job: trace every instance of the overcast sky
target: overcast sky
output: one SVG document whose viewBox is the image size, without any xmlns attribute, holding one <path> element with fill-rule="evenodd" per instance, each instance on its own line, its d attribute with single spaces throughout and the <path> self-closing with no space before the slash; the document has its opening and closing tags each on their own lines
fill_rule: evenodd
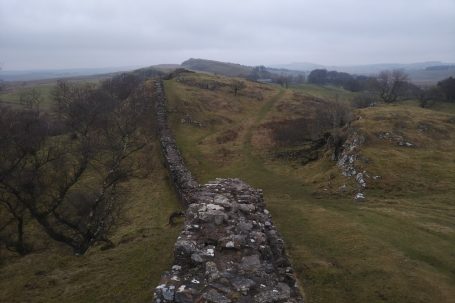
<svg viewBox="0 0 455 303">
<path fill-rule="evenodd" d="M 297 62 L 311 62 L 329 65 L 339 65 L 392 62 L 397 63 L 406 63 L 435 60 L 455 62 L 455 0 L 208 0 L 0 0 L 0 64 L 4 70 L 126 66 L 165 63 L 180 63 L 190 57 L 228 61 L 252 65 Z"/>
</svg>

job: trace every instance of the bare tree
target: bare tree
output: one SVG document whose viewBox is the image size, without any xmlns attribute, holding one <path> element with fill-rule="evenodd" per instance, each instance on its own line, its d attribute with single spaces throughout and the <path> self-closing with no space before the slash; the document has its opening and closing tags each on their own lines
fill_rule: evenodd
<svg viewBox="0 0 455 303">
<path fill-rule="evenodd" d="M 355 108 L 365 108 L 373 106 L 379 101 L 379 97 L 374 93 L 368 92 L 362 92 L 354 97 L 352 101 L 352 106 Z"/>
<path fill-rule="evenodd" d="M 419 95 L 418 94 L 419 103 L 420 107 L 425 108 L 429 108 L 433 106 L 436 102 L 444 99 L 444 96 L 440 89 L 436 86 L 432 87 L 426 88 L 421 89 Z"/>
<path fill-rule="evenodd" d="M 387 70 L 379 73 L 376 79 L 376 89 L 378 90 L 380 98 L 387 103 L 391 103 L 396 101 L 400 95 L 401 91 L 405 84 L 408 80 L 408 75 L 401 70 L 395 70 L 391 71 Z"/>
<path fill-rule="evenodd" d="M 16 251 L 22 255 L 28 252 L 28 248 L 25 242 L 24 238 L 26 218 L 27 214 L 25 205 L 18 199 L 19 191 L 32 187 L 27 181 L 32 175 L 29 169 L 30 165 L 29 160 L 30 157 L 36 156 L 45 138 L 45 126 L 40 119 L 37 111 L 14 111 L 7 108 L 0 108 L 0 148 L 2 152 L 0 155 L 0 217 L 3 224 L 0 227 L 0 241 L 10 250 Z"/>
<path fill-rule="evenodd" d="M 231 88 L 235 96 L 237 96 L 238 92 L 246 87 L 244 81 L 237 80 L 233 80 L 230 85 Z"/>
<path fill-rule="evenodd" d="M 37 109 L 39 112 L 40 105 L 42 102 L 42 95 L 40 91 L 36 88 L 31 88 L 29 89 L 25 89 L 19 93 L 20 103 L 27 109 Z"/>
<path fill-rule="evenodd" d="M 0 200 L 10 220 L 18 223 L 16 242 L 20 242 L 23 238 L 23 219 L 25 215 L 39 224 L 50 238 L 70 246 L 76 254 L 82 254 L 97 241 L 111 243 L 108 237 L 110 232 L 117 222 L 122 206 L 122 195 L 125 189 L 122 185 L 134 172 L 138 165 L 131 156 L 148 144 L 148 124 L 150 109 L 146 90 L 137 83 L 135 87 L 124 99 L 104 87 L 98 88 L 89 85 L 75 86 L 61 81 L 54 92 L 59 113 L 58 117 L 51 119 L 40 114 L 35 110 L 16 112 L 9 115 L 12 119 L 1 119 L 8 125 L 14 125 L 13 121 L 20 121 L 21 124 L 1 133 L 0 140 L 9 152 L 1 159 Z M 28 119 L 16 119 L 25 112 L 33 116 L 33 126 Z M 55 131 L 55 126 L 64 130 Z"/>
<path fill-rule="evenodd" d="M 288 88 L 290 82 L 292 82 L 292 76 L 281 74 L 281 75 L 277 77 L 276 82 L 277 80 L 277 83 L 286 88 Z"/>
</svg>

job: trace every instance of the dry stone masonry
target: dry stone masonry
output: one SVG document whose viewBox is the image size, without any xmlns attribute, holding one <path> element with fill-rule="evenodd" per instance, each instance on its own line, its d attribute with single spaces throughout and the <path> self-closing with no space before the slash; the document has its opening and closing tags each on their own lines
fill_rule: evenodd
<svg viewBox="0 0 455 303">
<path fill-rule="evenodd" d="M 291 265 L 285 252 L 283 241 L 272 222 L 271 216 L 266 208 L 261 190 L 253 188 L 239 179 L 217 179 L 204 185 L 199 185 L 185 166 L 167 123 L 166 102 L 162 83 L 157 80 L 155 90 L 155 102 L 159 134 L 165 162 L 169 170 L 170 177 L 181 200 L 187 208 L 183 230 L 177 240 L 174 249 L 174 262 L 170 270 L 163 274 L 160 284 L 155 290 L 154 303 L 175 302 L 183 303 L 196 302 L 211 302 L 215 303 L 248 302 L 268 303 L 277 302 L 303 302 Z"/>
<path fill-rule="evenodd" d="M 374 180 L 377 180 L 381 178 L 380 176 L 372 176 L 365 170 L 361 170 L 357 163 L 361 158 L 360 154 L 360 150 L 365 141 L 365 137 L 356 130 L 352 129 L 350 134 L 347 139 L 343 145 L 342 152 L 337 162 L 338 166 L 341 170 L 342 175 L 347 177 L 354 178 L 357 186 L 355 194 L 353 198 L 357 201 L 361 201 L 365 200 L 365 190 L 367 187 L 367 180 L 371 178 Z M 340 188 L 341 189 L 345 187 L 345 185 Z"/>
</svg>

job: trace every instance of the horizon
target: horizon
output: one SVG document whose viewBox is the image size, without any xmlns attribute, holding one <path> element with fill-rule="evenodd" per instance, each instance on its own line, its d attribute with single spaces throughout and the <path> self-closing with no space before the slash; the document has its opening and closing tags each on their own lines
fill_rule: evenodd
<svg viewBox="0 0 455 303">
<path fill-rule="evenodd" d="M 266 64 L 250 65 L 239 62 L 229 61 L 224 61 L 215 59 L 199 58 L 191 57 L 187 59 L 197 59 L 215 61 L 225 63 L 239 64 L 241 65 L 254 67 L 257 66 L 264 66 L 273 68 L 274 66 L 300 64 L 310 64 L 320 66 L 323 68 L 328 68 L 337 67 L 341 68 L 346 67 L 355 67 L 389 65 L 402 65 L 425 64 L 451 65 L 455 65 L 455 62 L 447 62 L 439 60 L 432 60 L 413 62 L 383 62 L 359 64 L 342 64 L 332 65 L 315 62 L 302 61 L 288 62 L 284 62 L 272 64 Z M 112 69 L 116 69 L 120 71 L 122 69 L 131 70 L 156 66 L 163 65 L 181 65 L 184 60 L 179 63 L 163 63 L 139 65 L 121 66 L 90 66 L 72 67 L 48 68 L 26 69 L 0 69 L 0 74 L 6 72 L 34 72 L 43 71 L 41 72 L 50 71 L 70 71 L 87 70 L 94 69 L 92 70 Z"/>
</svg>

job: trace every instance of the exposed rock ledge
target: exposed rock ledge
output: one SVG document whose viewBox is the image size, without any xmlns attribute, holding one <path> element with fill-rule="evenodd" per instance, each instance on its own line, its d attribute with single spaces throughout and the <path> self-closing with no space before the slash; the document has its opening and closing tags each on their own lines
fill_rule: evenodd
<svg viewBox="0 0 455 303">
<path fill-rule="evenodd" d="M 159 134 L 165 162 L 169 169 L 171 179 L 182 201 L 187 207 L 184 228 L 176 242 L 174 252 L 174 262 L 171 270 L 163 274 L 160 284 L 155 290 L 154 303 L 169 302 L 209 302 L 218 303 L 241 302 L 303 302 L 293 271 L 285 252 L 283 241 L 273 224 L 269 213 L 266 209 L 261 190 L 255 189 L 238 179 L 217 179 L 204 185 L 199 185 L 185 166 L 167 124 L 166 102 L 161 82 L 156 82 L 155 101 Z"/>
</svg>

